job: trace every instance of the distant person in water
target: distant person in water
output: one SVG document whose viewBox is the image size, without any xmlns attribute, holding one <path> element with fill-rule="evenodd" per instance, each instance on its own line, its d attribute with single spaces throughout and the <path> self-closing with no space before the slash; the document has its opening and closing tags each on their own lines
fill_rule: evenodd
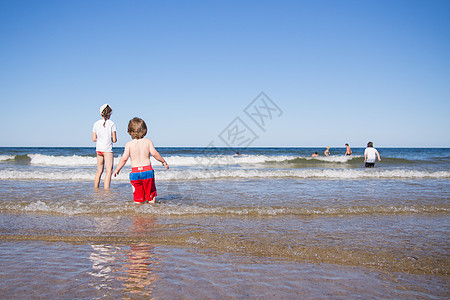
<svg viewBox="0 0 450 300">
<path fill-rule="evenodd" d="M 97 171 L 94 183 L 95 188 L 99 188 L 100 181 L 104 169 L 105 169 L 104 188 L 109 190 L 113 168 L 114 160 L 112 148 L 113 143 L 117 142 L 116 126 L 110 118 L 112 111 L 111 107 L 107 104 L 103 104 L 100 108 L 100 114 L 102 118 L 94 123 L 92 134 L 92 141 L 96 142 L 97 164 Z"/>
<path fill-rule="evenodd" d="M 154 178 L 154 172 L 151 165 L 150 156 L 152 156 L 161 163 L 167 169 L 169 169 L 168 164 L 155 148 L 151 140 L 143 137 L 147 134 L 147 127 L 145 123 L 142 119 L 136 117 L 129 121 L 128 128 L 128 132 L 133 140 L 126 143 L 124 152 L 114 173 L 114 176 L 117 176 L 130 157 L 132 170 L 129 176 L 133 191 L 133 199 L 135 203 L 142 204 L 147 201 L 150 203 L 155 203 L 157 193 Z"/>
<path fill-rule="evenodd" d="M 373 147 L 373 143 L 372 142 L 368 142 L 367 147 L 365 150 L 364 155 L 365 168 L 373 168 L 375 164 L 376 156 L 378 157 L 378 161 L 381 161 L 380 155 L 378 151 Z"/>
<path fill-rule="evenodd" d="M 238 150 L 234 155 L 235 156 L 239 156 L 240 155 Z"/>
<path fill-rule="evenodd" d="M 312 157 L 318 157 L 319 156 L 318 152 L 314 152 L 311 156 Z"/>
<path fill-rule="evenodd" d="M 329 152 L 330 148 L 328 145 L 327 148 L 324 153 L 325 156 L 329 156 L 330 154 L 330 150 Z"/>
<path fill-rule="evenodd" d="M 346 148 L 346 151 L 345 156 L 349 156 L 352 155 L 352 151 L 351 148 L 350 148 L 348 143 L 345 144 Z"/>
</svg>

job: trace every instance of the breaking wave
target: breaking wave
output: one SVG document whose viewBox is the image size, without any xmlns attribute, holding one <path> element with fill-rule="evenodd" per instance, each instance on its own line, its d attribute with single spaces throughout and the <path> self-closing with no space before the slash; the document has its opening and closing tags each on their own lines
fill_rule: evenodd
<svg viewBox="0 0 450 300">
<path fill-rule="evenodd" d="M 166 171 L 158 168 L 155 173 L 157 180 L 180 180 L 184 181 L 195 180 L 236 179 L 265 178 L 278 179 L 288 178 L 311 179 L 404 179 L 425 178 L 446 179 L 450 178 L 450 171 L 430 171 L 412 170 L 396 169 L 392 170 L 370 169 L 288 169 L 284 170 L 268 169 L 261 169 L 215 170 L 211 169 L 189 170 L 172 170 Z M 95 175 L 95 170 L 76 171 L 64 169 L 60 170 L 43 171 L 39 170 L 35 171 L 7 170 L 0 171 L 0 179 L 39 180 L 93 180 Z M 129 170 L 124 169 L 114 180 L 129 181 L 128 176 Z"/>
<path fill-rule="evenodd" d="M 151 214 L 171 216 L 196 215 L 237 216 L 284 216 L 291 215 L 314 216 L 352 215 L 373 214 L 396 214 L 419 213 L 426 213 L 445 214 L 449 212 L 448 207 L 431 205 L 427 206 L 422 205 L 400 206 L 388 206 L 384 205 L 369 207 L 371 206 L 335 207 L 320 207 L 312 208 L 290 207 L 273 207 L 269 206 L 257 207 L 206 207 L 194 205 L 184 205 L 165 203 L 161 205 L 154 206 L 150 205 L 142 206 L 137 206 L 129 201 L 113 205 L 98 204 L 94 201 L 89 201 L 82 203 L 66 202 L 64 203 L 41 201 L 33 202 L 18 202 L 12 203 L 0 202 L 0 211 L 9 212 L 36 213 L 47 213 L 69 215 L 100 214 L 132 214 L 138 212 L 146 214 Z"/>
<path fill-rule="evenodd" d="M 345 156 L 313 157 L 291 156 L 250 155 L 230 156 L 232 155 L 202 156 L 176 156 L 165 157 L 169 164 L 173 166 L 194 166 L 225 165 L 243 165 L 283 163 L 291 164 L 308 163 L 336 163 L 341 164 L 353 161 L 361 162 L 362 156 Z M 39 154 L 26 154 L 24 155 L 0 155 L 0 162 L 12 161 L 21 162 L 28 162 L 33 165 L 54 166 L 96 166 L 96 157 L 91 155 L 89 156 L 74 155 L 70 156 L 58 156 Z M 115 157 L 115 164 L 117 164 L 121 156 L 119 155 Z M 159 164 L 154 158 L 150 158 L 153 164 Z"/>
</svg>

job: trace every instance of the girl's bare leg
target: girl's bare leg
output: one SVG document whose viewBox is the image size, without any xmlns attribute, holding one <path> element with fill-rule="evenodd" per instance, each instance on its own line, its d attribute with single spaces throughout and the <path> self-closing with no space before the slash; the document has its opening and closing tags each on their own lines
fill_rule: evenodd
<svg viewBox="0 0 450 300">
<path fill-rule="evenodd" d="M 95 178 L 94 184 L 95 188 L 99 188 L 100 181 L 102 173 L 103 173 L 104 163 L 104 157 L 100 155 L 97 154 L 97 172 Z"/>
<path fill-rule="evenodd" d="M 105 189 L 109 189 L 113 170 L 114 161 L 114 157 L 112 152 L 105 152 L 104 154 L 105 174 L 104 183 L 104 187 Z"/>
</svg>

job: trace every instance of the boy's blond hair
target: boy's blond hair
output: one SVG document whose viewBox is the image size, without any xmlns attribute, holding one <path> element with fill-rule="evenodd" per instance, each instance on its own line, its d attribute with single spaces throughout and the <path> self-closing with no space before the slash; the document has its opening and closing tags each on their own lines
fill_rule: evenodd
<svg viewBox="0 0 450 300">
<path fill-rule="evenodd" d="M 128 128 L 128 132 L 133 139 L 140 139 L 144 137 L 147 133 L 147 127 L 145 121 L 140 118 L 136 117 L 129 121 Z"/>
</svg>

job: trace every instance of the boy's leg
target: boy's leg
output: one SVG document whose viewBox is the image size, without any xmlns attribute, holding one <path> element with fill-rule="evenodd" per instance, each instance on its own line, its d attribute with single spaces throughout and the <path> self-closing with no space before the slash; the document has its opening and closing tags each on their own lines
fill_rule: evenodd
<svg viewBox="0 0 450 300">
<path fill-rule="evenodd" d="M 105 174 L 104 183 L 104 187 L 105 189 L 109 189 L 113 170 L 114 161 L 114 157 L 112 152 L 105 152 L 104 154 Z"/>
<path fill-rule="evenodd" d="M 97 172 L 95 178 L 94 184 L 95 188 L 99 188 L 100 181 L 102 173 L 103 173 L 104 163 L 104 157 L 101 155 L 97 154 Z"/>
<path fill-rule="evenodd" d="M 146 196 L 145 196 L 149 203 L 153 204 L 156 203 L 156 198 L 157 194 L 155 182 L 154 177 L 153 178 L 147 179 L 145 181 L 145 186 L 144 184 L 145 192 Z"/>
<path fill-rule="evenodd" d="M 141 180 L 134 180 L 130 182 L 132 186 L 133 194 L 133 199 L 134 203 L 138 204 L 142 204 L 145 203 L 145 196 L 143 184 Z"/>
</svg>

